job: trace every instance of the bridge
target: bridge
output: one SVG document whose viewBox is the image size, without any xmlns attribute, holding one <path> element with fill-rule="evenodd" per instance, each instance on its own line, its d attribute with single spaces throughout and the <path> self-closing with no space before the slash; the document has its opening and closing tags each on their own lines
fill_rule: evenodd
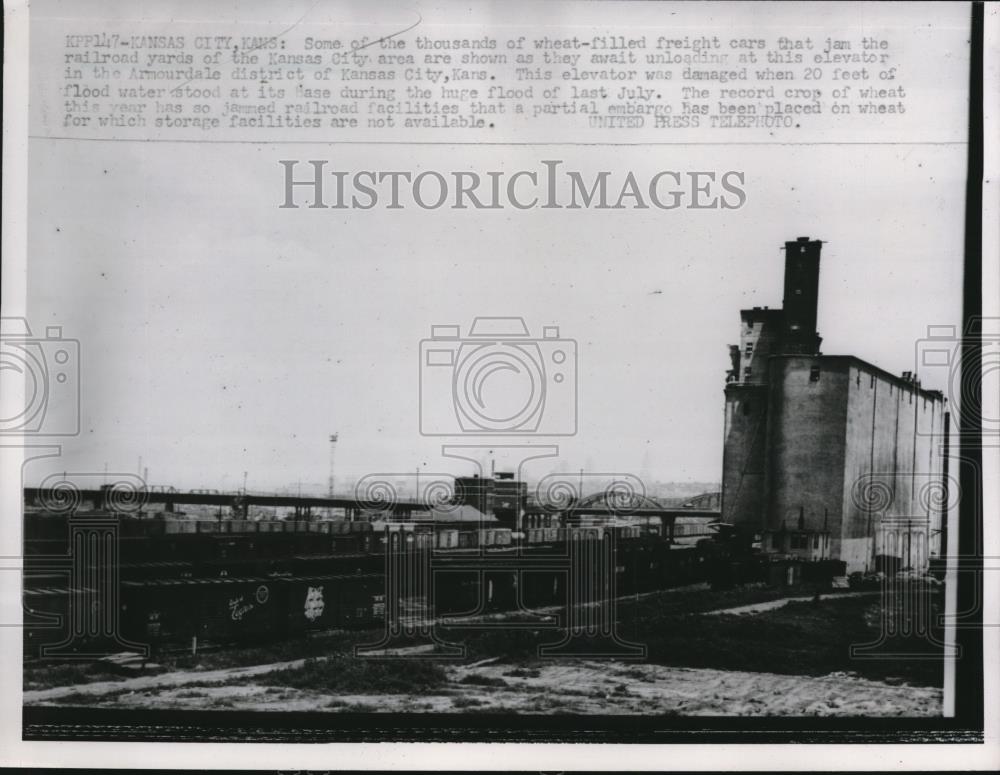
<svg viewBox="0 0 1000 775">
<path fill-rule="evenodd" d="M 665 535 L 672 541 L 681 536 L 692 538 L 710 535 L 707 525 L 721 519 L 721 493 L 705 493 L 676 505 L 664 504 L 651 497 L 626 489 L 618 491 L 612 487 L 576 500 L 558 501 L 546 504 L 532 503 L 525 511 L 523 523 L 525 528 L 549 526 L 554 518 L 570 523 L 581 523 L 590 518 L 596 521 L 619 521 L 644 525 L 648 529 L 655 523 L 659 524 Z M 692 524 L 684 524 L 689 520 Z"/>
<path fill-rule="evenodd" d="M 717 512 L 721 512 L 721 492 L 708 492 L 696 496 L 685 501 L 681 504 L 682 508 L 713 509 Z"/>
<path fill-rule="evenodd" d="M 180 505 L 199 505 L 231 508 L 235 514 L 246 515 L 252 506 L 294 508 L 297 515 L 308 518 L 313 510 L 343 509 L 351 518 L 366 510 L 388 511 L 401 518 L 415 511 L 425 511 L 429 508 L 425 501 L 390 499 L 383 501 L 352 497 L 320 497 L 282 494 L 267 494 L 205 490 L 179 491 L 169 487 L 157 487 L 145 488 L 112 484 L 97 489 L 76 487 L 64 480 L 50 487 L 25 487 L 24 492 L 24 505 L 37 507 L 56 513 L 68 513 L 86 509 L 124 513 L 137 513 L 151 504 L 161 504 L 165 512 L 172 512 Z"/>
<path fill-rule="evenodd" d="M 444 505 L 446 501 L 430 503 L 425 499 L 400 499 L 394 493 L 386 497 L 327 497 L 204 490 L 180 491 L 170 487 L 142 487 L 130 482 L 118 482 L 97 488 L 80 488 L 65 479 L 51 485 L 24 488 L 24 505 L 57 514 L 72 513 L 87 509 L 120 513 L 137 513 L 152 504 L 159 504 L 168 513 L 183 505 L 217 506 L 231 509 L 234 515 L 247 516 L 250 507 L 293 508 L 297 517 L 308 519 L 314 510 L 342 509 L 350 520 L 366 511 L 378 511 L 391 514 L 397 519 L 405 519 L 415 512 L 425 512 L 435 506 Z M 666 505 L 648 496 L 608 489 L 578 499 L 540 504 L 530 502 L 524 513 L 524 526 L 542 525 L 556 516 L 562 521 L 577 521 L 584 516 L 649 522 L 654 519 L 671 526 L 678 518 L 689 517 L 708 521 L 720 519 L 719 493 L 704 493 L 678 505 Z"/>
<path fill-rule="evenodd" d="M 663 516 L 719 517 L 721 513 L 721 492 L 702 493 L 679 504 L 665 504 L 649 496 L 627 490 L 617 491 L 613 487 L 587 495 L 579 499 L 568 498 L 564 499 L 554 498 L 551 502 L 529 504 L 527 514 L 543 514 L 562 513 L 586 516 L 596 515 L 630 517 Z"/>
</svg>

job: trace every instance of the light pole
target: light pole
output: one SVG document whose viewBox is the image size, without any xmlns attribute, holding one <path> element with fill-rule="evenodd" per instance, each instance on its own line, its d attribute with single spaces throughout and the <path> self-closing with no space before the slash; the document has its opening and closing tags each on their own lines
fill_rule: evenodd
<svg viewBox="0 0 1000 775">
<path fill-rule="evenodd" d="M 328 490 L 328 497 L 331 501 L 334 499 L 335 479 L 335 452 L 339 434 L 335 432 L 329 435 L 330 452 L 329 467 Z M 331 503 L 329 510 L 328 516 L 333 517 L 333 507 Z"/>
</svg>

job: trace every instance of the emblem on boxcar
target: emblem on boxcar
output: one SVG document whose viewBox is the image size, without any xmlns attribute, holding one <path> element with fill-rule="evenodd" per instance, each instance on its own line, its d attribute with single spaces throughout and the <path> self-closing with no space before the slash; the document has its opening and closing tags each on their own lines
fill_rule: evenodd
<svg viewBox="0 0 1000 775">
<path fill-rule="evenodd" d="M 254 609 L 253 603 L 245 603 L 244 596 L 240 596 L 229 600 L 229 607 L 232 621 L 241 621 L 245 614 Z"/>
<path fill-rule="evenodd" d="M 323 586 L 317 587 L 309 587 L 305 600 L 304 613 L 307 619 L 314 621 L 322 615 L 325 608 L 325 604 L 323 596 Z"/>
<path fill-rule="evenodd" d="M 268 601 L 269 597 L 269 588 L 265 585 L 260 585 L 257 589 L 255 595 L 256 599 L 258 603 L 263 605 Z"/>
</svg>

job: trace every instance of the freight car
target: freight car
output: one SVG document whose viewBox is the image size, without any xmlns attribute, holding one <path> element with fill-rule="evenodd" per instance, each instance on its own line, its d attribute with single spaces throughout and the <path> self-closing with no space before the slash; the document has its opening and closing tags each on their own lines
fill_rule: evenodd
<svg viewBox="0 0 1000 775">
<path fill-rule="evenodd" d="M 568 600 L 567 589 L 570 582 L 570 571 L 565 562 L 553 562 L 553 568 L 536 567 L 515 570 L 449 571 L 435 573 L 434 605 L 438 615 L 468 616 L 500 611 L 535 611 L 545 608 L 565 606 Z M 615 549 L 614 562 L 614 594 L 619 595 L 634 594 L 701 582 L 709 580 L 710 569 L 716 566 L 717 548 L 710 543 L 698 545 L 672 545 L 652 537 L 639 537 L 618 542 Z M 535 541 L 521 548 L 524 558 L 549 557 L 563 561 L 567 557 L 566 540 L 543 541 L 546 536 L 544 532 L 533 537 Z"/>
<path fill-rule="evenodd" d="M 122 580 L 137 580 L 157 578 L 207 578 L 257 576 L 281 574 L 378 572 L 381 568 L 377 555 L 381 550 L 373 536 L 370 523 L 325 522 L 314 523 L 232 520 L 227 521 L 142 519 L 118 519 L 117 562 Z M 69 523 L 65 517 L 33 517 L 26 521 L 25 552 L 31 566 L 31 559 L 69 557 Z M 98 518 L 107 519 L 109 515 L 97 514 Z"/>
<path fill-rule="evenodd" d="M 122 520 L 119 532 L 119 588 L 116 630 L 124 640 L 159 647 L 250 642 L 300 636 L 310 631 L 379 626 L 385 618 L 385 552 L 388 539 L 368 523 L 212 521 L 210 529 L 193 520 Z M 437 557 L 566 558 L 572 541 L 614 539 L 614 593 L 624 595 L 704 581 L 728 555 L 726 548 L 711 540 L 683 546 L 629 525 L 609 525 L 584 528 L 555 527 L 533 528 L 518 536 L 504 528 L 426 531 L 406 528 L 407 539 L 397 544 L 431 567 Z M 434 573 L 432 600 L 407 600 L 404 608 L 436 617 L 507 611 L 530 611 L 566 605 L 571 581 L 565 563 L 521 568 L 498 568 L 485 563 L 481 569 Z M 30 556 L 69 557 L 68 526 L 65 519 L 47 518 L 29 526 L 26 545 L 28 570 L 25 576 L 25 654 L 37 654 L 40 645 L 65 641 L 70 623 L 78 630 L 88 620 L 110 623 L 109 612 L 72 610 L 80 595 L 71 595 L 65 574 L 33 574 Z M 86 598 L 88 607 L 107 605 L 108 597 L 95 594 Z M 79 633 L 74 647 L 86 648 L 87 637 Z"/>
<path fill-rule="evenodd" d="M 155 648 L 279 640 L 319 630 L 369 628 L 378 626 L 384 618 L 384 577 L 380 574 L 200 579 L 166 579 L 120 582 L 116 633 L 120 643 L 142 644 Z M 41 648 L 68 641 L 66 654 L 90 652 L 94 647 L 113 646 L 104 625 L 114 617 L 95 609 L 113 600 L 82 598 L 66 587 L 36 587 L 25 590 L 25 656 L 40 656 Z M 82 602 L 89 603 L 86 611 L 73 610 Z M 68 637 L 75 631 L 79 637 Z"/>
</svg>

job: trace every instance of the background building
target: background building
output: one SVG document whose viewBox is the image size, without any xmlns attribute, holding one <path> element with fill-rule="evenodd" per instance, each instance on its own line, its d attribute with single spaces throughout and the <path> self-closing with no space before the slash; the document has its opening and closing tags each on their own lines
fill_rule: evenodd
<svg viewBox="0 0 1000 775">
<path fill-rule="evenodd" d="M 763 549 L 813 559 L 846 560 L 849 572 L 871 570 L 885 565 L 925 569 L 930 555 L 938 552 L 947 484 L 942 465 L 948 425 L 943 394 L 922 389 L 914 374 L 892 375 L 854 356 L 822 355 L 816 328 L 821 241 L 803 238 L 787 243 L 783 309 L 755 308 L 741 311 L 740 345 L 730 345 L 731 366 L 725 389 L 725 428 L 722 494 L 722 519 L 761 536 Z"/>
<path fill-rule="evenodd" d="M 457 477 L 455 481 L 455 503 L 469 505 L 491 518 L 495 518 L 503 527 L 515 530 L 519 529 L 527 500 L 527 483 L 516 480 L 513 473 L 497 471 L 493 477 Z"/>
</svg>

